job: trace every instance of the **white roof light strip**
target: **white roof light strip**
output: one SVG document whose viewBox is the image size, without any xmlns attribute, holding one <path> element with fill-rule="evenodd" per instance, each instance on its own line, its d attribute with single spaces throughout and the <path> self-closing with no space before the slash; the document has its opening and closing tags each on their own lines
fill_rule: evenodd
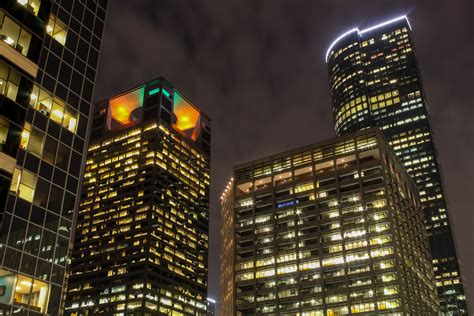
<svg viewBox="0 0 474 316">
<path fill-rule="evenodd" d="M 346 36 L 354 32 L 359 32 L 358 28 L 354 28 L 350 30 L 341 35 L 336 39 L 335 39 L 329 47 L 326 53 L 326 62 L 327 62 L 329 55 L 330 52 L 336 43 Z"/>
<path fill-rule="evenodd" d="M 384 26 L 398 21 L 404 19 L 406 19 L 408 23 L 408 20 L 406 16 L 406 15 L 402 16 L 401 16 L 388 21 L 386 21 L 377 25 L 367 28 L 363 30 L 359 31 L 360 34 L 368 32 L 373 30 Z M 410 28 L 411 30 L 411 27 Z"/>
<path fill-rule="evenodd" d="M 390 20 L 362 30 L 357 29 L 359 28 L 354 28 L 348 31 L 341 35 L 332 42 L 328 49 L 326 53 L 326 61 L 327 63 L 330 52 L 335 45 L 338 42 L 343 38 L 352 33 L 357 31 L 359 35 L 373 30 L 384 26 L 401 20 L 404 19 L 406 20 L 410 30 L 412 29 L 408 19 L 406 15 L 404 15 Z"/>
</svg>

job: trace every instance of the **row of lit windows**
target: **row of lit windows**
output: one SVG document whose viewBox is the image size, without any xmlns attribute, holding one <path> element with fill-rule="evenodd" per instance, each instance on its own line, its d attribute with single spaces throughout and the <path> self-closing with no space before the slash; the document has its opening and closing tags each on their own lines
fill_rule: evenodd
<svg viewBox="0 0 474 316">
<path fill-rule="evenodd" d="M 254 182 L 253 181 L 237 184 L 236 188 L 238 189 L 237 193 L 243 194 L 251 192 L 253 190 L 257 191 L 268 187 L 272 185 L 275 186 L 286 184 L 294 179 L 297 181 L 301 179 L 313 177 L 313 167 L 310 166 L 294 170 L 294 172 L 289 171 L 287 172 L 259 179 Z M 335 162 L 331 160 L 314 165 L 315 174 L 335 171 L 336 166 L 340 170 L 356 165 L 356 155 L 349 155 L 351 156 L 339 157 Z M 379 156 L 378 149 L 373 149 L 375 150 L 360 152 L 359 155 L 359 159 L 369 158 L 377 160 Z M 303 190 L 304 185 L 301 187 L 296 187 L 295 190 Z M 321 185 L 323 180 L 317 181 L 317 188 L 321 182 Z"/>
<path fill-rule="evenodd" d="M 78 113 L 70 107 L 65 104 L 65 102 L 54 96 L 45 90 L 41 88 L 35 84 L 32 91 L 30 95 L 30 106 L 47 116 L 52 120 L 75 134 L 77 127 Z"/>
<path fill-rule="evenodd" d="M 281 158 L 271 162 L 267 162 L 254 166 L 252 171 L 246 168 L 236 171 L 237 179 L 241 178 L 243 175 L 253 177 L 257 177 L 274 173 L 299 166 L 299 165 L 313 161 L 314 162 L 331 158 L 335 156 L 352 153 L 356 151 L 356 149 L 363 150 L 375 146 L 377 143 L 376 137 L 372 135 L 363 135 L 356 139 L 352 139 L 332 145 L 324 146 L 308 152 L 295 154 L 289 157 Z"/>
<path fill-rule="evenodd" d="M 349 111 L 349 114 L 354 114 L 363 110 L 367 108 L 367 104 L 366 103 L 367 97 L 364 95 L 361 96 L 351 100 L 341 107 L 336 114 L 336 120 L 337 120 L 345 113 Z"/>
<path fill-rule="evenodd" d="M 393 247 L 386 247 L 381 249 L 371 250 L 370 255 L 366 252 L 361 252 L 349 254 L 345 256 L 336 256 L 324 258 L 320 261 L 319 259 L 292 265 L 279 266 L 275 269 L 274 267 L 269 269 L 259 270 L 255 271 L 255 278 L 263 278 L 271 276 L 292 273 L 298 271 L 305 271 L 319 268 L 320 266 L 327 267 L 354 262 L 364 261 L 370 258 L 375 258 L 388 256 L 393 254 Z M 250 280 L 254 278 L 254 272 L 245 272 L 236 275 L 236 281 Z M 262 264 L 269 262 L 272 262 L 273 258 L 268 259 L 263 259 L 267 261 L 263 263 L 261 259 L 256 262 Z M 388 280 L 383 279 L 383 282 L 388 282 L 394 279 L 390 277 Z M 251 265 L 250 261 L 247 265 Z"/>
</svg>

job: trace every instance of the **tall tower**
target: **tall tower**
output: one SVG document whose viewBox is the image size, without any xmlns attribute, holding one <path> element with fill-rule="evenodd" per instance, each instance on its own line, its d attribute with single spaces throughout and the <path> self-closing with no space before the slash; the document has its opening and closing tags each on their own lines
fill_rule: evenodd
<svg viewBox="0 0 474 316">
<path fill-rule="evenodd" d="M 117 315 L 175 315 L 206 315 L 209 210 L 210 152 L 210 119 L 181 94 L 165 79 L 161 78 L 96 104 L 94 111 L 90 143 L 87 156 L 81 205 L 79 210 L 66 303 L 66 315 L 94 315 L 98 314 Z"/>
<path fill-rule="evenodd" d="M 93 91 L 106 12 L 107 0 L 80 1 L 66 0 L 57 1 L 45 0 L 1 0 L 0 5 L 0 294 L 0 315 L 61 315 L 65 273 L 80 180 Z"/>
<path fill-rule="evenodd" d="M 403 16 L 363 30 L 353 29 L 341 35 L 330 46 L 326 54 L 329 76 L 336 135 L 343 135 L 375 126 L 379 127 L 419 189 L 428 234 L 441 307 L 444 313 L 467 314 L 467 304 L 449 216 L 449 212 L 441 174 L 439 161 L 417 60 L 409 22 L 406 16 Z"/>
<path fill-rule="evenodd" d="M 273 155 L 234 167 L 233 178 L 221 198 L 222 216 L 225 222 L 221 229 L 222 256 L 221 269 L 221 299 L 225 315 L 297 314 L 302 315 L 346 315 L 355 313 L 402 315 L 437 315 L 439 311 L 434 276 L 430 260 L 428 243 L 416 187 L 377 129 L 370 129 Z"/>
</svg>

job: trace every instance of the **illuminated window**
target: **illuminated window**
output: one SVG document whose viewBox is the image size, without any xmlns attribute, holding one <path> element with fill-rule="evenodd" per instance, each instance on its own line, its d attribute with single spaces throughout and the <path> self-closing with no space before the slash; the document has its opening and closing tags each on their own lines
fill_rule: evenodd
<svg viewBox="0 0 474 316">
<path fill-rule="evenodd" d="M 275 271 L 272 267 L 272 269 L 262 270 L 257 271 L 256 274 L 256 278 L 261 278 L 275 275 Z"/>
<path fill-rule="evenodd" d="M 52 95 L 47 92 L 36 85 L 34 85 L 32 92 L 30 95 L 30 100 L 29 104 L 35 109 L 39 111 L 43 114 L 48 116 L 51 112 L 52 105 L 53 101 Z"/>
<path fill-rule="evenodd" d="M 240 184 L 236 186 L 238 190 L 237 189 L 237 194 L 245 194 L 250 192 L 252 188 L 252 182 L 245 182 L 247 183 Z"/>
<path fill-rule="evenodd" d="M 392 286 L 389 286 L 377 289 L 377 294 L 380 296 L 387 296 L 394 295 L 399 293 L 398 286 L 396 285 Z"/>
<path fill-rule="evenodd" d="M 236 281 L 239 281 L 250 280 L 254 278 L 253 273 L 254 272 L 248 272 L 250 273 L 246 273 L 238 274 L 236 277 Z"/>
<path fill-rule="evenodd" d="M 375 308 L 375 304 L 373 303 L 363 303 L 359 304 L 356 304 L 352 305 L 351 310 L 352 313 L 359 313 L 373 311 Z"/>
<path fill-rule="evenodd" d="M 267 178 L 260 179 L 255 181 L 255 191 L 263 189 L 268 187 L 271 182 L 271 177 L 267 177 Z"/>
<path fill-rule="evenodd" d="M 61 125 L 65 128 L 74 133 L 76 132 L 77 124 L 77 112 L 65 106 L 64 102 L 56 98 L 53 100 L 53 104 L 51 110 L 50 118 L 54 121 Z"/>
<path fill-rule="evenodd" d="M 16 194 L 20 197 L 32 203 L 35 190 L 37 176 L 32 173 L 28 171 L 15 168 L 10 188 L 10 190 Z"/>
<path fill-rule="evenodd" d="M 41 157 L 45 134 L 42 132 L 33 128 L 29 123 L 25 123 L 24 129 L 21 134 L 20 148 Z"/>
<path fill-rule="evenodd" d="M 176 117 L 176 121 L 172 127 L 183 135 L 195 141 L 197 140 L 201 132 L 201 115 L 199 111 L 178 93 L 174 91 L 174 98 L 173 113 Z"/>
<path fill-rule="evenodd" d="M 8 17 L 7 17 L 3 11 L 0 11 L 0 40 L 2 40 L 6 43 L 25 56 L 27 55 L 29 47 L 31 40 L 31 34 L 25 30 L 18 24 Z"/>
<path fill-rule="evenodd" d="M 39 0 L 16 0 L 18 1 L 16 2 L 25 7 L 25 8 L 36 16 L 38 13 L 41 1 Z"/>
<path fill-rule="evenodd" d="M 64 23 L 59 20 L 56 16 L 52 15 L 51 15 L 47 25 L 46 30 L 47 34 L 63 45 L 65 45 L 66 38 L 67 34 L 67 28 Z"/>
<path fill-rule="evenodd" d="M 114 98 L 109 101 L 109 108 L 107 120 L 107 126 L 108 130 L 114 130 L 121 127 L 131 125 L 140 122 L 142 115 L 142 109 L 144 97 L 144 87 L 142 87 L 115 98 Z"/>
<path fill-rule="evenodd" d="M 13 298 L 13 304 L 27 307 L 38 312 L 44 313 L 46 310 L 49 291 L 49 288 L 47 284 L 41 281 L 30 278 L 23 275 L 18 275 L 9 273 L 3 270 L 0 270 L 0 282 L 3 288 L 3 294 L 0 301 L 3 303 L 11 304 Z"/>
<path fill-rule="evenodd" d="M 386 301 L 381 301 L 377 302 L 377 307 L 379 310 L 388 309 L 393 309 L 399 307 L 400 307 L 400 300 L 384 300 Z"/>
<path fill-rule="evenodd" d="M 21 75 L 17 72 L 9 67 L 5 63 L 0 62 L 0 94 L 4 95 L 15 102 L 18 92 L 19 85 L 20 83 Z"/>
<path fill-rule="evenodd" d="M 6 144 L 9 131 L 9 129 L 10 123 L 6 120 L 0 117 L 0 151 L 3 151 Z"/>
</svg>

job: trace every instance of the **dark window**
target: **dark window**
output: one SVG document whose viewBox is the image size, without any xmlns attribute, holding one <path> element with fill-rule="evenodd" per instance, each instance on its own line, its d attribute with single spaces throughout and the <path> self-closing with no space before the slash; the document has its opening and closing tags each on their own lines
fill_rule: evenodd
<svg viewBox="0 0 474 316">
<path fill-rule="evenodd" d="M 68 104 L 72 106 L 77 109 L 78 107 L 79 109 L 79 102 L 80 98 L 74 93 L 70 92 L 68 96 Z"/>
<path fill-rule="evenodd" d="M 53 182 L 57 185 L 61 187 L 63 187 L 65 183 L 66 179 L 66 173 L 62 171 L 61 170 L 56 168 L 54 172 Z"/>
<path fill-rule="evenodd" d="M 41 228 L 35 225 L 30 223 L 28 229 L 28 233 L 25 240 L 26 240 L 25 245 L 25 252 L 32 254 L 36 256 L 38 255 L 39 248 L 40 246 Z M 34 271 L 28 274 L 34 275 Z"/>
<path fill-rule="evenodd" d="M 43 159 L 53 165 L 58 143 L 54 138 L 48 136 L 46 139 L 43 151 L 43 155 L 42 157 Z"/>
<path fill-rule="evenodd" d="M 75 1 L 74 3 L 74 7 L 72 16 L 76 18 L 78 21 L 82 21 L 82 17 L 84 12 L 84 5 L 79 1 Z"/>
<path fill-rule="evenodd" d="M 71 158 L 71 162 L 69 170 L 70 174 L 75 175 L 73 176 L 79 177 L 79 173 L 82 161 L 82 156 L 73 151 L 72 154 Z"/>
<path fill-rule="evenodd" d="M 59 83 L 58 83 L 56 87 L 56 96 L 62 100 L 65 100 L 67 97 L 68 90 L 67 89 L 65 86 Z"/>
<path fill-rule="evenodd" d="M 53 231 L 57 231 L 59 223 L 59 216 L 56 214 L 49 212 L 47 212 L 46 216 L 45 227 Z"/>
<path fill-rule="evenodd" d="M 34 199 L 33 203 L 42 207 L 46 208 L 49 191 L 49 187 L 50 187 L 49 183 L 41 178 L 38 178 L 36 186 Z"/>
<path fill-rule="evenodd" d="M 70 150 L 68 147 L 62 144 L 59 145 L 57 156 L 56 159 L 56 166 L 62 168 L 63 170 L 67 170 L 69 160 Z"/>
<path fill-rule="evenodd" d="M 21 252 L 10 248 L 7 248 L 5 252 L 5 258 L 7 258 L 9 259 L 4 261 L 4 265 L 9 268 L 14 270 L 18 270 L 21 256 Z"/>
<path fill-rule="evenodd" d="M 89 44 L 82 39 L 80 37 L 79 42 L 79 43 L 77 51 L 77 56 L 78 56 L 84 60 L 87 60 L 87 56 L 89 48 Z M 93 67 L 95 67 L 94 65 Z"/>
<path fill-rule="evenodd" d="M 43 226 L 45 217 L 45 211 L 41 208 L 37 206 L 33 205 L 33 206 L 30 217 L 30 221 L 41 226 Z"/>
<path fill-rule="evenodd" d="M 90 42 L 92 34 L 90 30 L 86 28 L 83 27 L 80 34 L 83 39 L 88 42 Z"/>
<path fill-rule="evenodd" d="M 96 20 L 96 22 L 94 26 L 94 34 L 100 38 L 101 36 L 102 38 L 103 26 L 104 28 L 104 23 L 98 20 Z"/>
<path fill-rule="evenodd" d="M 90 81 L 86 80 L 84 80 L 84 84 L 82 94 L 83 98 L 89 101 L 93 100 L 92 99 L 93 89 L 93 85 Z"/>
<path fill-rule="evenodd" d="M 51 263 L 45 261 L 40 259 L 38 259 L 36 274 L 36 277 L 43 280 L 48 280 L 50 275 L 51 265 Z"/>
<path fill-rule="evenodd" d="M 76 93 L 79 95 L 81 95 L 81 89 L 82 85 L 83 77 L 81 74 L 75 71 L 74 71 L 72 76 L 71 85 L 71 89 Z"/>
<path fill-rule="evenodd" d="M 43 237 L 41 243 L 40 253 L 40 257 L 45 259 L 49 261 L 53 261 L 53 253 L 55 246 L 55 234 L 46 230 L 43 230 Z M 46 224 L 48 224 L 48 215 L 47 217 Z M 57 224 L 56 222 L 56 230 L 57 228 L 58 222 Z"/>
<path fill-rule="evenodd" d="M 88 63 L 91 67 L 95 68 L 97 66 L 98 58 L 99 54 L 97 50 L 93 48 L 92 47 L 89 54 L 89 58 Z"/>
<path fill-rule="evenodd" d="M 60 82 L 66 86 L 69 86 L 72 70 L 70 66 L 69 67 L 66 63 L 62 63 L 61 68 L 58 79 Z"/>
<path fill-rule="evenodd" d="M 48 206 L 48 210 L 52 211 L 55 213 L 60 214 L 61 210 L 62 199 L 63 193 L 64 191 L 60 188 L 54 185 L 51 185 L 50 195 L 49 197 Z"/>
<path fill-rule="evenodd" d="M 24 243 L 27 225 L 27 222 L 18 218 L 14 217 L 11 224 L 10 231 L 8 239 L 8 245 L 15 248 L 22 249 Z"/>
</svg>

